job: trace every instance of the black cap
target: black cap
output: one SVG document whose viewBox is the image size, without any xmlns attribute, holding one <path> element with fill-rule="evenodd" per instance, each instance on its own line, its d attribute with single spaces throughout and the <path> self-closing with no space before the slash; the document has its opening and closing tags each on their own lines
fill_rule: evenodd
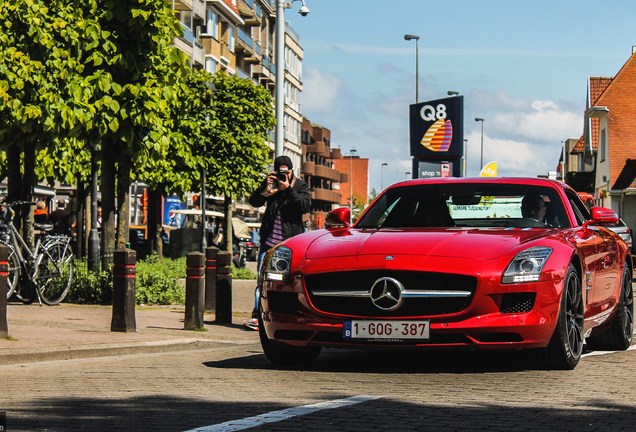
<svg viewBox="0 0 636 432">
<path fill-rule="evenodd" d="M 277 171 L 279 170 L 280 166 L 284 165 L 288 167 L 289 171 L 293 168 L 291 159 L 287 156 L 283 155 L 275 158 L 274 163 L 274 170 Z"/>
</svg>

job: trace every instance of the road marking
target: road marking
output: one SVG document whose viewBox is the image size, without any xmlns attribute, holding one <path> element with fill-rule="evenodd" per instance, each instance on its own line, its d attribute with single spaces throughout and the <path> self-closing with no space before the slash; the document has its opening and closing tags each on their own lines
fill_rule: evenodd
<svg viewBox="0 0 636 432">
<path fill-rule="evenodd" d="M 381 396 L 369 396 L 361 395 L 347 398 L 290 408 L 271 412 L 255 416 L 202 427 L 189 430 L 184 432 L 224 432 L 237 431 L 260 426 L 269 423 L 279 422 L 296 416 L 300 416 L 328 409 L 333 409 L 351 406 L 363 402 L 377 399 Z"/>
</svg>

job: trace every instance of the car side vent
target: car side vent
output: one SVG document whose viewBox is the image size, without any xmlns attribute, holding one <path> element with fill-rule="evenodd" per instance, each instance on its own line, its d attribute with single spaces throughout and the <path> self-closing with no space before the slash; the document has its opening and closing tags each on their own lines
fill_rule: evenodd
<svg viewBox="0 0 636 432">
<path fill-rule="evenodd" d="M 502 300 L 500 308 L 500 313 L 522 313 L 531 311 L 534 305 L 536 293 L 514 293 L 510 294 L 506 294 L 502 296 Z"/>
</svg>

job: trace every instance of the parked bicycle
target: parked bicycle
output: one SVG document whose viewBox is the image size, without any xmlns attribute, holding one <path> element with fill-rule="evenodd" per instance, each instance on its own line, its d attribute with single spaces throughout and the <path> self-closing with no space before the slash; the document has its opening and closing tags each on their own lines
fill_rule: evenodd
<svg viewBox="0 0 636 432">
<path fill-rule="evenodd" d="M 7 299 L 14 295 L 22 302 L 29 304 L 37 298 L 40 304 L 54 305 L 60 303 L 67 295 L 71 285 L 74 267 L 74 260 L 71 244 L 71 237 L 65 234 L 53 233 L 53 224 L 34 224 L 36 234 L 34 246 L 31 250 L 27 244 L 13 224 L 14 212 L 13 208 L 20 206 L 33 206 L 33 202 L 16 201 L 11 203 L 2 203 L 0 209 L 0 241 L 9 247 L 9 265 Z"/>
</svg>

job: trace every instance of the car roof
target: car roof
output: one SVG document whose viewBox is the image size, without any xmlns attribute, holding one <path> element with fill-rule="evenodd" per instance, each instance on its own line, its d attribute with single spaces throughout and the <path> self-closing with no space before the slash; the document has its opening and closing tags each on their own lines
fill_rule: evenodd
<svg viewBox="0 0 636 432">
<path fill-rule="evenodd" d="M 562 189 L 570 189 L 574 191 L 571 187 L 561 181 L 545 178 L 523 177 L 444 177 L 446 178 L 439 177 L 435 178 L 430 178 L 407 180 L 390 185 L 387 189 L 409 185 L 444 184 L 454 183 L 455 184 L 509 184 L 518 185 L 541 186 Z"/>
</svg>

